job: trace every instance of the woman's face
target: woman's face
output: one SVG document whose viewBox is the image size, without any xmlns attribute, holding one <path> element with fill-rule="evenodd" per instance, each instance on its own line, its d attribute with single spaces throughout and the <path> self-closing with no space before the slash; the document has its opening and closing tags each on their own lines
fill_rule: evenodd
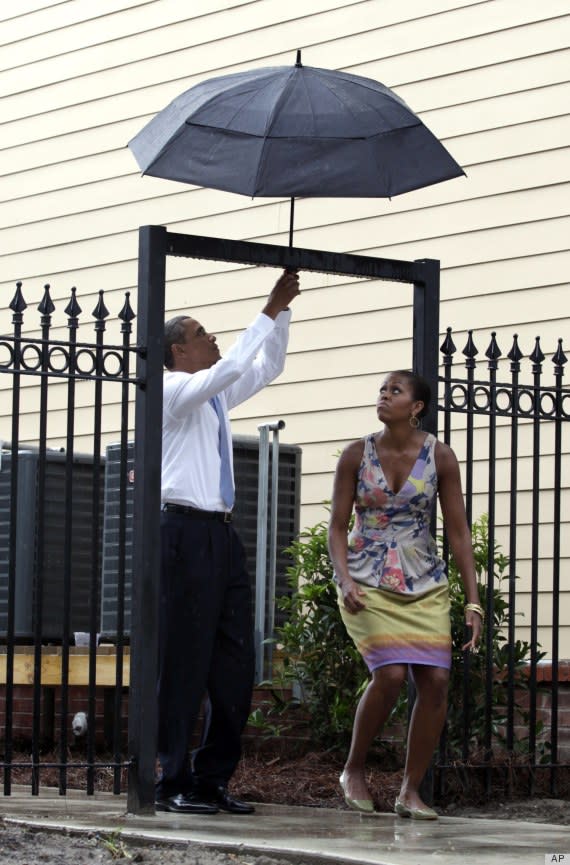
<svg viewBox="0 0 570 865">
<path fill-rule="evenodd" d="M 377 400 L 377 417 L 383 422 L 393 423 L 399 421 L 409 421 L 411 415 L 420 412 L 424 402 L 414 399 L 411 383 L 407 377 L 394 374 L 389 374 L 381 384 Z"/>
</svg>

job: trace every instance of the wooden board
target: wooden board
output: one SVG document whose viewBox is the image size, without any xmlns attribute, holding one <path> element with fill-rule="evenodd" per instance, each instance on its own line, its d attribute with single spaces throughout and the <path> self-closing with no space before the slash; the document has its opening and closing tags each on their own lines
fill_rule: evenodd
<svg viewBox="0 0 570 865">
<path fill-rule="evenodd" d="M 60 686 L 62 677 L 62 654 L 60 648 L 42 648 L 41 679 L 42 686 Z M 89 650 L 72 647 L 69 654 L 69 686 L 89 686 Z M 14 673 L 13 680 L 15 685 L 34 685 L 34 651 L 32 647 L 18 647 L 14 656 Z M 97 649 L 95 686 L 112 687 L 116 685 L 116 652 Z M 127 687 L 130 683 L 130 651 L 126 649 L 123 658 L 123 685 Z M 7 661 L 6 654 L 2 653 L 0 657 L 0 684 L 6 684 Z"/>
</svg>

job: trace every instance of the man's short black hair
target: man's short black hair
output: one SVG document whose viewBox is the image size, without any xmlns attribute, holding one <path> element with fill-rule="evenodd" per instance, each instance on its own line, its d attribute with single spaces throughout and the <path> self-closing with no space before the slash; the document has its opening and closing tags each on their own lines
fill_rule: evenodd
<svg viewBox="0 0 570 865">
<path fill-rule="evenodd" d="M 172 318 L 165 323 L 164 340 L 164 364 L 167 369 L 171 370 L 174 365 L 174 359 L 172 351 L 172 345 L 184 343 L 185 339 L 185 331 L 183 323 L 191 317 L 183 314 Z"/>
</svg>

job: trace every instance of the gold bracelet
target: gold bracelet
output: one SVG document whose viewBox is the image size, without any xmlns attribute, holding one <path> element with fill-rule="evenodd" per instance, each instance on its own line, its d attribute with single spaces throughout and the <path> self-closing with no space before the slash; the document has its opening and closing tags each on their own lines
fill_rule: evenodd
<svg viewBox="0 0 570 865">
<path fill-rule="evenodd" d="M 471 611 L 476 612 L 480 616 L 483 624 L 485 619 L 485 612 L 483 608 L 480 604 L 474 603 L 467 603 L 464 607 L 464 612 Z"/>
</svg>

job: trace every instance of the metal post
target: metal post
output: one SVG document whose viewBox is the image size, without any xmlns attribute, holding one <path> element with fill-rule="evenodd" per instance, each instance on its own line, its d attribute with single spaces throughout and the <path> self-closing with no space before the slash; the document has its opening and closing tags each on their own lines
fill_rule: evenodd
<svg viewBox="0 0 570 865">
<path fill-rule="evenodd" d="M 267 545 L 268 484 L 269 442 L 269 427 L 265 424 L 258 426 L 259 434 L 258 491 L 256 566 L 255 616 L 254 631 L 255 659 L 255 680 L 257 684 L 263 680 L 264 664 L 266 585 Z"/>
<path fill-rule="evenodd" d="M 270 556 L 269 597 L 270 601 L 269 624 L 269 636 L 272 637 L 274 617 L 273 613 L 276 573 L 277 502 L 278 484 L 278 430 L 285 427 L 283 419 L 275 422 L 268 422 L 258 426 L 259 434 L 258 510 L 257 515 L 256 578 L 254 640 L 255 648 L 255 678 L 258 683 L 263 680 L 267 671 L 265 661 L 267 578 L 267 536 L 269 469 L 269 431 L 274 433 L 273 445 Z M 277 435 L 277 444 L 274 440 Z"/>
<path fill-rule="evenodd" d="M 269 641 L 267 645 L 267 668 L 265 677 L 272 680 L 273 651 L 273 641 L 275 621 L 276 568 L 277 548 L 278 506 L 279 478 L 279 430 L 285 428 L 285 423 L 282 419 L 269 427 L 273 430 L 272 451 L 272 469 L 270 523 L 269 568 L 267 630 Z"/>
<path fill-rule="evenodd" d="M 431 406 L 422 422 L 422 428 L 436 435 L 438 427 L 438 396 L 439 332 L 440 274 L 440 264 L 438 260 L 427 259 L 414 262 L 422 268 L 422 280 L 414 282 L 413 309 L 413 370 L 423 376 L 429 384 L 432 392 Z"/>
<path fill-rule="evenodd" d="M 437 436 L 438 422 L 438 409 L 439 315 L 440 265 L 437 260 L 426 259 L 414 262 L 421 267 L 421 281 L 414 281 L 413 308 L 413 370 L 424 377 L 431 388 L 432 398 L 428 411 L 422 422 L 422 428 Z M 428 769 L 420 787 L 420 794 L 427 804 L 434 804 L 434 773 L 432 764 Z M 413 683 L 408 680 L 408 703 L 410 716 L 415 699 L 415 689 Z M 435 527 L 435 518 L 432 525 L 432 532 Z"/>
<path fill-rule="evenodd" d="M 157 729 L 156 688 L 158 669 L 158 623 L 160 540 L 161 424 L 156 421 L 162 413 L 165 288 L 166 228 L 159 226 L 146 226 L 139 229 L 138 316 L 137 339 L 139 350 L 137 361 L 138 384 L 135 409 L 135 475 L 133 529 L 133 564 L 129 712 L 129 752 L 131 759 L 128 783 L 128 812 L 133 813 L 154 813 L 154 796 Z"/>
</svg>

